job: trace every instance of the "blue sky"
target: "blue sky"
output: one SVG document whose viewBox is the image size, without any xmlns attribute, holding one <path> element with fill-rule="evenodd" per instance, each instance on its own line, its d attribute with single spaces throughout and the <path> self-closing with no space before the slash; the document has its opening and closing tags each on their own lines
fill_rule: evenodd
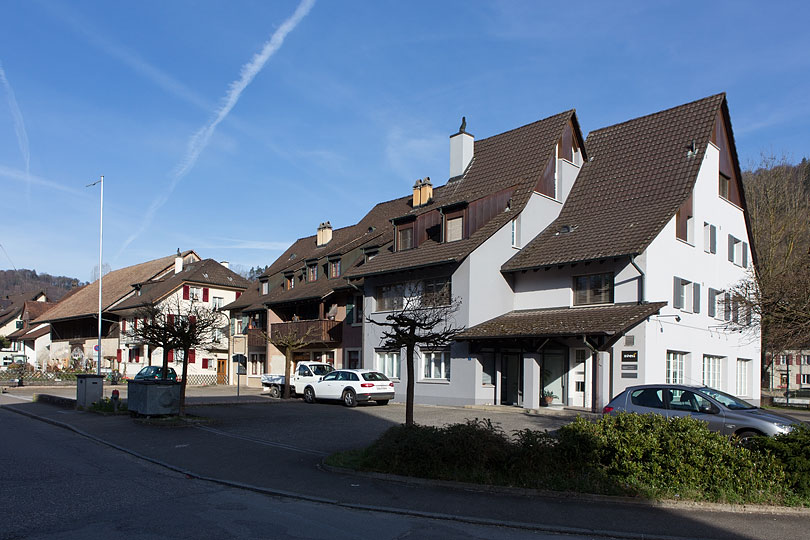
<svg viewBox="0 0 810 540">
<path fill-rule="evenodd" d="M 247 267 L 269 264 L 296 238 L 314 234 L 319 223 L 328 220 L 336 227 L 351 225 L 377 202 L 407 195 L 416 179 L 429 175 L 438 186 L 448 175 L 449 138 L 466 114 L 468 131 L 481 139 L 574 107 L 585 132 L 723 91 L 727 92 L 741 165 L 755 164 L 762 152 L 786 156 L 794 162 L 807 155 L 810 138 L 810 7 L 804 2 L 559 2 L 279 0 L 101 2 L 95 1 L 0 0 L 0 198 L 2 209 L 0 268 L 26 268 L 89 280 L 98 261 L 99 189 L 84 187 L 104 175 L 104 261 L 114 269 L 174 253 L 179 248 Z"/>
</svg>

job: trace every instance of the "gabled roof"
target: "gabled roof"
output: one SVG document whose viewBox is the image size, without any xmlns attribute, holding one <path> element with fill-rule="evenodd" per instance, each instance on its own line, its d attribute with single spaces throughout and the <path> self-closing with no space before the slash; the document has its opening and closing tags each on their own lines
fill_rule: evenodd
<svg viewBox="0 0 810 540">
<path fill-rule="evenodd" d="M 537 338 L 570 337 L 586 335 L 591 336 L 597 335 L 610 336 L 624 333 L 665 306 L 666 302 L 639 304 L 635 303 L 582 307 L 569 307 L 513 311 L 472 327 L 456 335 L 454 339 L 459 340 Z"/>
<path fill-rule="evenodd" d="M 431 240 L 424 242 L 414 249 L 400 252 L 385 251 L 363 266 L 349 273 L 349 277 L 358 277 L 449 263 L 459 263 L 494 233 L 518 214 L 528 201 L 549 160 L 553 157 L 557 142 L 569 122 L 573 123 L 577 138 L 579 129 L 574 109 L 494 136 L 474 142 L 474 156 L 464 175 L 433 190 L 433 201 L 400 217 L 413 216 L 458 203 L 468 203 L 507 189 L 513 189 L 511 210 L 500 213 L 468 238 L 453 242 L 441 243 Z"/>
<path fill-rule="evenodd" d="M 178 273 L 173 273 L 161 279 L 136 284 L 136 288 L 140 287 L 140 295 L 136 294 L 124 300 L 110 309 L 110 311 L 117 311 L 136 308 L 157 302 L 176 291 L 185 284 L 191 284 L 226 289 L 244 290 L 252 283 L 213 259 L 206 259 L 200 261 L 184 264 L 183 270 Z"/>
<path fill-rule="evenodd" d="M 723 111 L 728 118 L 725 94 L 718 94 L 677 107 L 601 129 L 589 134 L 586 143 L 590 158 L 583 166 L 557 219 L 502 267 L 503 271 L 510 272 L 539 267 L 642 253 L 670 220 L 692 191 L 709 142 L 718 111 Z M 690 143 L 695 140 L 697 152 L 689 153 Z"/>
<path fill-rule="evenodd" d="M 174 265 L 175 254 L 113 271 L 103 276 L 102 287 L 102 309 L 106 310 L 133 291 L 132 284 L 144 282 L 157 277 L 165 272 Z M 34 322 L 46 322 L 83 317 L 97 314 L 98 308 L 99 280 L 92 283 L 63 298 L 58 304 Z M 184 258 L 193 254 L 194 258 L 199 258 L 192 250 L 181 253 Z"/>
<path fill-rule="evenodd" d="M 18 317 L 22 312 L 26 302 L 35 302 L 38 297 L 45 294 L 45 290 L 37 289 L 14 295 L 7 295 L 0 300 L 0 326 L 3 326 L 12 320 Z"/>
</svg>

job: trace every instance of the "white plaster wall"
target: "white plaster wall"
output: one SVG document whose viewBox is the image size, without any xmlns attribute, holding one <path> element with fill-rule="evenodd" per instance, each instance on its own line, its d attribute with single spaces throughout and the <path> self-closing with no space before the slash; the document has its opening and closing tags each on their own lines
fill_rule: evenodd
<svg viewBox="0 0 810 540">
<path fill-rule="evenodd" d="M 669 303 L 660 312 L 670 317 L 652 317 L 643 326 L 645 349 L 640 349 L 647 358 L 638 380 L 631 381 L 617 377 L 619 348 L 614 348 L 614 394 L 629 384 L 660 383 L 665 381 L 666 351 L 671 350 L 688 353 L 684 374 L 686 384 L 702 384 L 702 363 L 704 354 L 723 356 L 720 390 L 736 395 L 736 362 L 738 358 L 749 359 L 748 391 L 742 396 L 758 403 L 760 395 L 760 346 L 758 338 L 745 334 L 724 332 L 720 327 L 724 321 L 708 317 L 708 288 L 723 290 L 746 276 L 746 270 L 727 260 L 727 238 L 729 234 L 750 245 L 741 209 L 718 196 L 719 152 L 711 143 L 702 164 L 694 190 L 694 246 L 676 239 L 674 217 L 645 251 L 647 301 L 665 301 Z M 673 281 L 675 276 L 700 284 L 700 314 L 673 308 Z M 703 222 L 711 223 L 717 227 L 717 253 L 712 254 L 704 252 Z M 680 322 L 676 322 L 674 315 L 680 316 Z"/>
</svg>

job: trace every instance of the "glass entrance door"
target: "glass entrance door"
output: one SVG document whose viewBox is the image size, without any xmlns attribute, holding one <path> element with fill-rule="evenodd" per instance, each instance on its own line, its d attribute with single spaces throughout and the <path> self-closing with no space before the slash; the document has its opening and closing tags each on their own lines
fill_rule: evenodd
<svg viewBox="0 0 810 540">
<path fill-rule="evenodd" d="M 522 403 L 522 384 L 523 380 L 521 355 L 517 353 L 501 353 L 501 390 L 500 403 L 504 405 L 513 405 L 520 406 Z"/>
</svg>

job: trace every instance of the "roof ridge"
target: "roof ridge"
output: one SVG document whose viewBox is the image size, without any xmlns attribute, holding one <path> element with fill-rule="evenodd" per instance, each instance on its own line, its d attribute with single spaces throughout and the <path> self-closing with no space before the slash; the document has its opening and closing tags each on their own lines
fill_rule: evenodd
<svg viewBox="0 0 810 540">
<path fill-rule="evenodd" d="M 667 113 L 669 113 L 675 110 L 690 107 L 702 102 L 717 98 L 721 96 L 725 99 L 727 94 L 724 92 L 720 92 L 720 93 L 697 99 L 687 103 L 675 106 L 662 110 L 640 116 L 614 124 L 593 130 L 588 135 L 588 139 L 593 134 L 601 132 L 609 129 L 614 128 L 638 121 L 650 118 Z"/>
<path fill-rule="evenodd" d="M 572 115 L 576 113 L 576 109 L 572 108 L 552 115 L 523 125 L 485 138 L 474 141 L 477 143 L 487 141 L 494 138 L 503 136 L 511 133 L 534 125 L 543 122 L 545 122 L 560 116 Z"/>
</svg>

